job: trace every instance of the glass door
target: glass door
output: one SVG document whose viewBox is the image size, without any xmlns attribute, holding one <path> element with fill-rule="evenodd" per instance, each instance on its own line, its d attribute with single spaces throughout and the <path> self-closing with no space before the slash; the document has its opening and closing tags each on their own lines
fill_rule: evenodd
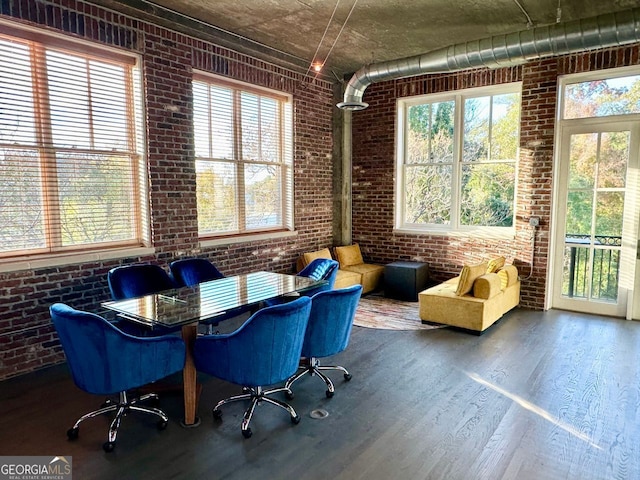
<svg viewBox="0 0 640 480">
<path fill-rule="evenodd" d="M 575 127 L 566 127 L 561 131 L 560 170 L 556 220 L 555 253 L 554 257 L 552 307 L 630 318 L 629 293 L 633 293 L 637 231 L 638 227 L 636 197 L 637 186 L 638 128 L 629 122 L 597 121 Z"/>
</svg>

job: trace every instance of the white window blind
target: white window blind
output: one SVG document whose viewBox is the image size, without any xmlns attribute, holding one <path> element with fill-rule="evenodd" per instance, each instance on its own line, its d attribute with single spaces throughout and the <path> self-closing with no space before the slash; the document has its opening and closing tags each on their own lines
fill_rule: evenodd
<svg viewBox="0 0 640 480">
<path fill-rule="evenodd" d="M 273 230 L 293 229 L 292 119 L 290 98 L 285 95 L 223 80 L 218 80 L 206 75 L 196 75 L 193 85 L 194 103 L 194 121 L 199 233 L 201 237 L 249 233 Z"/>
<path fill-rule="evenodd" d="M 95 55 L 96 49 L 91 49 L 91 55 L 81 55 L 76 49 L 65 49 L 58 37 L 54 48 L 41 41 L 0 35 L 0 256 L 140 245 L 143 241 L 141 189 L 141 148 L 135 133 L 141 126 L 134 116 L 140 97 L 135 59 L 106 54 L 103 59 Z"/>
</svg>

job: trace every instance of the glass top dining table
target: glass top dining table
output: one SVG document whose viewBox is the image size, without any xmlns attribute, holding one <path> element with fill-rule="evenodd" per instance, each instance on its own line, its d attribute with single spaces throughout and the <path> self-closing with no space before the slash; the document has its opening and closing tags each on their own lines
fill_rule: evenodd
<svg viewBox="0 0 640 480">
<path fill-rule="evenodd" d="M 299 293 L 322 284 L 326 281 L 318 281 L 306 277 L 268 272 L 255 272 L 236 276 L 227 277 L 202 283 L 192 287 L 182 287 L 136 298 L 101 303 L 103 307 L 116 312 L 121 318 L 150 326 L 159 325 L 167 327 L 175 327 L 212 319 L 238 307 L 255 305 L 267 300 L 293 293 Z"/>
<path fill-rule="evenodd" d="M 101 303 L 103 307 L 116 313 L 120 318 L 152 327 L 156 325 L 174 327 L 181 327 L 183 340 L 187 346 L 185 364 L 183 371 L 184 418 L 181 423 L 185 427 L 194 427 L 199 425 L 200 421 L 197 415 L 198 388 L 193 353 L 193 347 L 197 333 L 197 324 L 202 321 L 209 321 L 239 307 L 260 307 L 263 301 L 295 293 L 302 293 L 310 289 L 325 284 L 327 280 L 316 280 L 305 277 L 267 272 L 255 272 L 204 282 L 194 287 L 182 287 L 136 298 Z"/>
</svg>

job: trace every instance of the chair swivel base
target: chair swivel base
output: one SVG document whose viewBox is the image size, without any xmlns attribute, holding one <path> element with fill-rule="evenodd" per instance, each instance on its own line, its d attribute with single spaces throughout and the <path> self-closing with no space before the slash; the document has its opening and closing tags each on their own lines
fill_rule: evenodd
<svg viewBox="0 0 640 480">
<path fill-rule="evenodd" d="M 73 427 L 67 431 L 68 440 L 74 440 L 78 438 L 79 434 L 79 424 L 85 420 L 96 417 L 100 415 L 116 411 L 116 415 L 110 425 L 108 435 L 108 441 L 103 444 L 103 448 L 106 452 L 110 452 L 114 450 L 119 427 L 122 419 L 128 412 L 133 411 L 141 412 L 158 416 L 160 419 L 157 424 L 158 430 L 164 430 L 168 424 L 168 417 L 163 411 L 157 408 L 139 405 L 139 402 L 150 400 L 157 400 L 158 396 L 154 393 L 146 394 L 136 398 L 129 399 L 126 392 L 119 392 L 119 402 L 113 402 L 109 400 L 99 409 L 86 414 L 76 421 Z"/>
<path fill-rule="evenodd" d="M 335 390 L 334 384 L 330 378 L 322 373 L 321 370 L 337 370 L 342 371 L 345 381 L 349 381 L 352 379 L 352 375 L 342 366 L 321 366 L 319 362 L 318 358 L 312 357 L 308 359 L 308 365 L 306 362 L 301 364 L 298 372 L 286 381 L 284 388 L 286 398 L 290 400 L 294 398 L 294 395 L 291 389 L 292 384 L 307 374 L 311 376 L 316 375 L 324 381 L 327 387 L 327 389 L 325 393 L 327 398 L 331 398 L 334 396 Z"/>
<path fill-rule="evenodd" d="M 241 426 L 242 435 L 246 438 L 252 437 L 252 430 L 248 427 L 253 416 L 256 406 L 260 403 L 265 402 L 279 407 L 285 410 L 289 413 L 293 424 L 298 424 L 300 421 L 300 417 L 292 406 L 284 402 L 267 396 L 287 390 L 283 387 L 266 390 L 259 386 L 257 387 L 243 387 L 243 394 L 230 397 L 219 401 L 213 409 L 213 415 L 215 419 L 220 419 L 222 416 L 221 406 L 232 402 L 244 400 L 250 400 L 250 405 L 245 412 Z"/>
</svg>

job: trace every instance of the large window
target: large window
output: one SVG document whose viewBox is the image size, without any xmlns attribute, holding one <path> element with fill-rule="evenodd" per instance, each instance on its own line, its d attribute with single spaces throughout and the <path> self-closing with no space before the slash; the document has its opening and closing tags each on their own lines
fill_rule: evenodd
<svg viewBox="0 0 640 480">
<path fill-rule="evenodd" d="M 202 238 L 224 235 L 243 234 L 276 230 L 292 229 L 292 118 L 290 98 L 280 93 L 261 89 L 199 73 L 194 79 L 194 120 L 199 234 Z"/>
<path fill-rule="evenodd" d="M 396 228 L 419 231 L 430 230 L 468 230 L 489 227 L 496 230 L 513 227 L 517 156 L 519 142 L 520 84 L 511 85 L 405 99 L 398 102 L 398 143 Z"/>
<path fill-rule="evenodd" d="M 139 111 L 139 80 L 134 58 L 108 51 L 101 57 L 97 49 L 64 42 L 56 37 L 54 46 L 48 44 L 48 37 L 25 31 L 23 37 L 0 35 L 0 257 L 142 245 L 144 236 L 140 175 L 141 161 L 139 136 L 135 133 L 141 127 L 133 112 Z M 92 53 L 79 53 L 83 49 Z"/>
</svg>

